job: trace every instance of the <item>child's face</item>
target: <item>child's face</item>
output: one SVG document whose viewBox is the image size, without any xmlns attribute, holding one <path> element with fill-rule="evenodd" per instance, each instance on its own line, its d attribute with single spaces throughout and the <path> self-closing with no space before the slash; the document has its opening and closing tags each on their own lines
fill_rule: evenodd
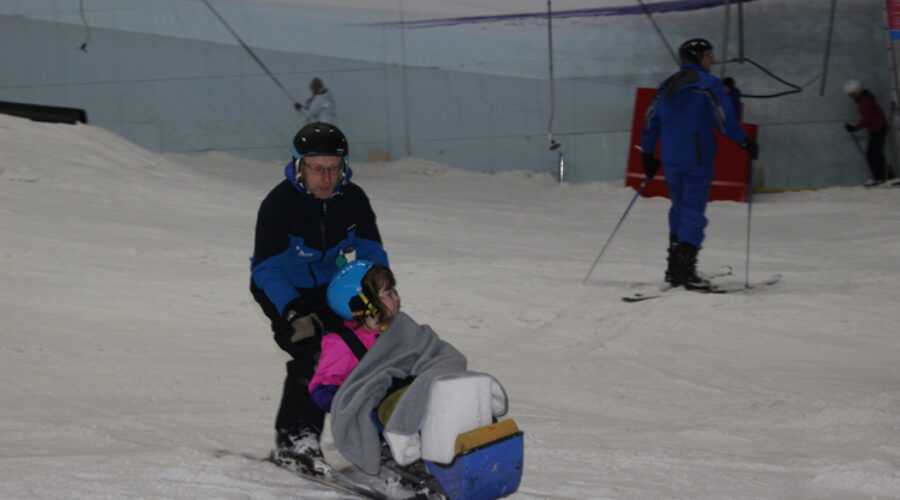
<svg viewBox="0 0 900 500">
<path fill-rule="evenodd" d="M 382 287 L 378 293 L 379 300 L 384 304 L 387 309 L 389 314 L 389 318 L 384 318 L 385 319 L 390 319 L 390 317 L 396 316 L 399 312 L 401 303 L 400 298 L 395 288 L 390 288 Z"/>
</svg>

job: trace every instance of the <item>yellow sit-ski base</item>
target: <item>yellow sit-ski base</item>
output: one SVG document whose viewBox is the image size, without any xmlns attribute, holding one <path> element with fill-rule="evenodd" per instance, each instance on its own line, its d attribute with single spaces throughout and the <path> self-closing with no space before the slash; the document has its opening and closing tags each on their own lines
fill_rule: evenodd
<svg viewBox="0 0 900 500">
<path fill-rule="evenodd" d="M 466 433 L 458 435 L 455 444 L 455 454 L 456 456 L 479 447 L 499 440 L 519 432 L 519 429 L 513 419 L 508 419 L 500 422 L 490 424 Z"/>
</svg>

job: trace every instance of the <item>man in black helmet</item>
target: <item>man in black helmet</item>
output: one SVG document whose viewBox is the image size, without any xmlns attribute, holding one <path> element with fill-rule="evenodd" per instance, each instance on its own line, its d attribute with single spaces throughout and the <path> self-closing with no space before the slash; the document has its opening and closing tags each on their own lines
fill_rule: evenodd
<svg viewBox="0 0 900 500">
<path fill-rule="evenodd" d="M 358 257 L 388 266 L 387 254 L 383 249 L 375 215 L 364 191 L 350 180 L 352 173 L 348 165 L 348 145 L 344 134 L 334 125 L 317 122 L 304 126 L 293 138 L 293 159 L 285 166 L 285 178 L 263 200 L 258 212 L 250 287 L 252 294 L 270 320 L 276 343 L 293 358 L 288 363 L 282 398 L 276 419 L 276 448 L 272 453 L 277 462 L 293 464 L 315 473 L 326 474 L 330 471 L 319 446 L 319 437 L 324 421 L 324 413 L 311 399 L 307 387 L 314 370 L 324 326 L 337 318 L 327 305 L 326 288 L 331 278 L 343 264 Z"/>
<path fill-rule="evenodd" d="M 746 150 L 754 160 L 758 155 L 758 147 L 743 131 L 721 80 L 708 72 L 714 61 L 712 44 L 703 39 L 691 39 L 681 45 L 679 53 L 682 64 L 679 71 L 662 82 L 646 113 L 641 145 L 645 174 L 652 179 L 661 163 L 655 156 L 657 140 L 661 139 L 661 162 L 665 167 L 665 179 L 670 193 L 668 266 L 665 275 L 666 282 L 690 289 L 706 289 L 710 283 L 696 274 L 697 254 L 703 240 L 707 220 L 704 214 L 714 173 L 713 160 L 717 147 L 714 131 L 716 127 L 726 136 Z"/>
</svg>

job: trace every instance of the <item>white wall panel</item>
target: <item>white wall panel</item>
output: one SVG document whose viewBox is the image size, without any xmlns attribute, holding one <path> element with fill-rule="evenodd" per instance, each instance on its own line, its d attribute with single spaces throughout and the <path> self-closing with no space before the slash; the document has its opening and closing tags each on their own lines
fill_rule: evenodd
<svg viewBox="0 0 900 500">
<path fill-rule="evenodd" d="M 337 98 L 338 123 L 349 136 L 354 161 L 365 161 L 368 148 L 388 151 L 395 160 L 411 154 L 469 169 L 492 171 L 513 168 L 556 173 L 556 153 L 547 151 L 550 98 L 545 1 L 343 0 L 326 4 L 311 0 L 211 0 L 216 8 L 299 102 L 308 98 L 308 80 L 321 76 Z M 67 0 L 0 0 L 0 100 L 86 108 L 90 122 L 110 129 L 152 150 L 189 153 L 219 150 L 267 161 L 287 160 L 289 140 L 301 123 L 289 100 L 199 0 L 93 0 L 84 2 L 91 30 L 87 54 L 77 49 L 87 36 L 76 2 Z M 879 0 L 839 0 L 825 96 L 819 95 L 830 4 L 827 0 L 744 0 L 744 54 L 784 80 L 803 86 L 803 93 L 772 99 L 745 99 L 745 120 L 758 124 L 767 186 L 789 188 L 861 183 L 868 175 L 858 164 L 861 158 L 841 124 L 858 119 L 854 104 L 840 92 L 846 78 L 861 78 L 888 111 L 890 83 L 886 63 L 883 3 Z M 623 179 L 635 88 L 654 87 L 676 68 L 664 43 L 635 1 L 556 0 L 553 27 L 555 87 L 553 134 L 566 150 L 568 179 L 574 182 Z M 668 43 L 675 47 L 688 37 L 707 36 L 721 58 L 725 7 L 708 7 L 700 0 L 645 0 Z M 726 71 L 746 94 L 769 94 L 788 89 L 750 64 L 727 63 Z M 733 0 L 728 57 L 738 56 L 737 0 Z"/>
</svg>

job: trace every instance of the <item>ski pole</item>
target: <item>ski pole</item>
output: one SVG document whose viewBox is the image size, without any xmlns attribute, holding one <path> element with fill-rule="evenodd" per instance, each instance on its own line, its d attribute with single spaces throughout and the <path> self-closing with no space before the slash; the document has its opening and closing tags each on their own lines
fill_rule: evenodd
<svg viewBox="0 0 900 500">
<path fill-rule="evenodd" d="M 854 132 L 848 130 L 848 132 L 851 136 L 854 142 L 857 149 L 864 159 L 868 160 L 866 153 L 861 144 L 858 138 Z M 884 179 L 888 178 L 887 164 L 885 164 L 885 169 L 883 173 Z"/>
<path fill-rule="evenodd" d="M 750 240 L 751 218 L 752 210 L 753 188 L 753 160 L 751 159 L 750 163 L 748 185 L 748 205 L 747 224 L 746 247 L 745 279 L 745 288 L 750 288 L 749 274 L 750 260 Z"/>
<path fill-rule="evenodd" d="M 853 139 L 856 146 L 856 147 L 860 153 L 861 154 L 865 157 L 865 152 L 862 147 L 857 136 L 856 136 L 854 132 L 848 131 L 849 135 L 850 134 Z"/>
<path fill-rule="evenodd" d="M 581 283 L 585 284 L 617 231 L 621 225 L 637 199 L 644 189 L 650 180 L 649 176 L 642 183 L 637 191 L 609 237 L 600 251 L 593 263 L 589 271 Z"/>
</svg>

